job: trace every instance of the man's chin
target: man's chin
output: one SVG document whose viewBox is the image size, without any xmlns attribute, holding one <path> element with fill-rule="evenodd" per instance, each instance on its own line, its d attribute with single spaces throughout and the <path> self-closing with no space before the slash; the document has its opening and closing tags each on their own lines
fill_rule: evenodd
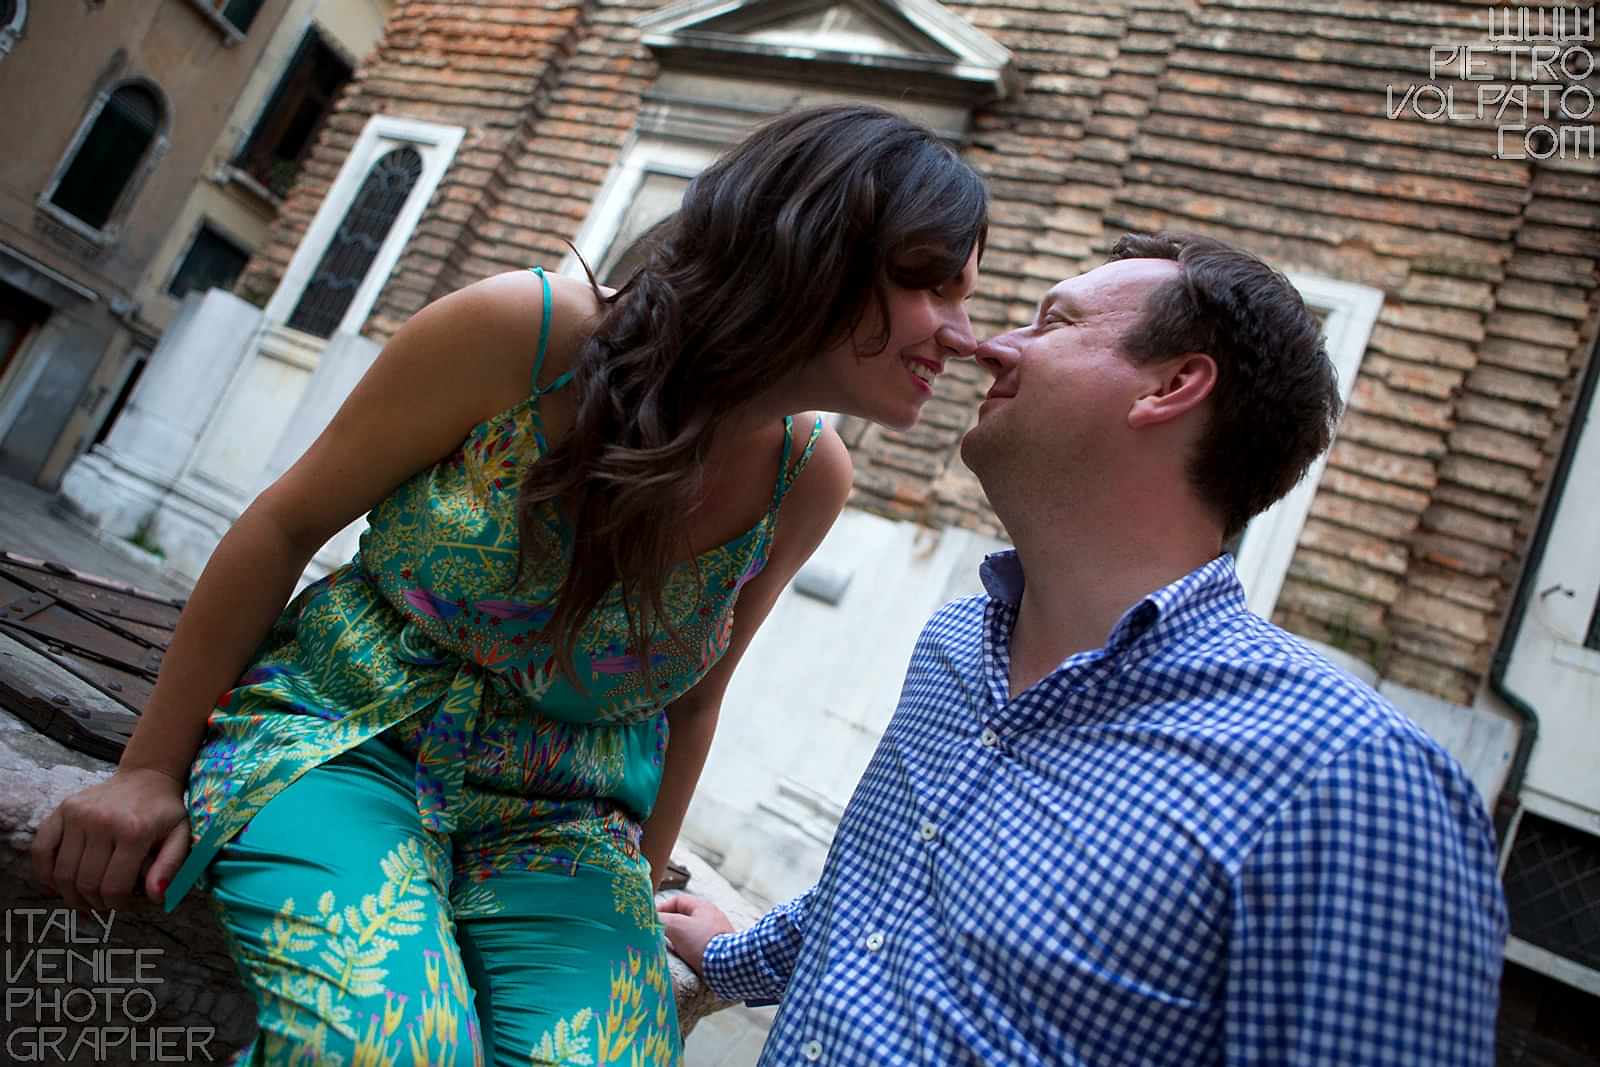
<svg viewBox="0 0 1600 1067">
<path fill-rule="evenodd" d="M 987 461 L 991 443 L 988 439 L 990 435 L 985 432 L 986 428 L 980 423 L 970 428 L 960 441 L 959 450 L 963 463 L 981 479 Z"/>
</svg>

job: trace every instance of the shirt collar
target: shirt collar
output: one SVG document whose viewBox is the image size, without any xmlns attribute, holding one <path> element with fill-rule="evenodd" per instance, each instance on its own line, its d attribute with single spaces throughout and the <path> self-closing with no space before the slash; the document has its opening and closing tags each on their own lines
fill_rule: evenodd
<svg viewBox="0 0 1600 1067">
<path fill-rule="evenodd" d="M 1150 593 L 1124 612 L 1108 636 L 1106 650 L 1121 650 L 1158 631 L 1162 639 L 1168 639 L 1222 613 L 1245 610 L 1244 594 L 1235 574 L 1233 555 L 1224 553 L 1173 582 Z M 1014 548 L 989 554 L 980 564 L 979 576 L 989 596 L 1015 609 L 1019 604 L 1025 587 L 1025 577 L 1020 557 Z"/>
<path fill-rule="evenodd" d="M 1020 559 L 1015 549 L 1008 549 L 988 554 L 980 564 L 979 573 L 982 584 L 991 597 L 1014 606 L 1019 606 L 1025 583 Z"/>
</svg>

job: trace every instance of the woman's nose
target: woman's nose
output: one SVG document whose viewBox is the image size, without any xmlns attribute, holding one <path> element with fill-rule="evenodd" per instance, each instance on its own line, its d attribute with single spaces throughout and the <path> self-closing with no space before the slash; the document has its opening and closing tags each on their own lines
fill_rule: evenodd
<svg viewBox="0 0 1600 1067">
<path fill-rule="evenodd" d="M 949 358 L 970 358 L 977 346 L 977 341 L 971 328 L 970 322 L 963 310 L 958 321 L 947 323 L 936 332 L 935 340 L 946 353 Z"/>
</svg>

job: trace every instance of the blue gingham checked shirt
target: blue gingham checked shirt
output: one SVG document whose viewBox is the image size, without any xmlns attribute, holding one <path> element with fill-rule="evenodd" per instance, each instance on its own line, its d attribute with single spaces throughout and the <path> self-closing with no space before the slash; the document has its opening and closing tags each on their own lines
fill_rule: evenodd
<svg viewBox="0 0 1600 1067">
<path fill-rule="evenodd" d="M 715 937 L 704 956 L 707 982 L 727 999 L 783 999 L 760 1064 L 1248 1065 L 1491 1065 L 1505 917 L 1490 826 L 1474 786 L 1443 749 L 1368 688 L 1336 670 L 1298 641 L 1248 612 L 1229 556 L 1221 556 L 1126 611 L 1101 649 L 1075 655 L 1015 699 L 1009 697 L 1009 642 L 1023 582 L 1019 560 L 1011 551 L 988 558 L 981 571 L 988 594 L 950 603 L 928 623 L 915 649 L 898 708 L 840 824 L 819 884 L 741 933 Z"/>
</svg>

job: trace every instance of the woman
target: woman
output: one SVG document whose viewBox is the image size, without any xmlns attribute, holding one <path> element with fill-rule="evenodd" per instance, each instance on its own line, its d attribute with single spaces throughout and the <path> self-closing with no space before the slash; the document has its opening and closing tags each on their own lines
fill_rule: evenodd
<svg viewBox="0 0 1600 1067">
<path fill-rule="evenodd" d="M 677 1063 L 680 1043 L 653 895 L 702 765 L 729 676 L 776 597 L 838 516 L 851 483 L 844 446 L 810 409 L 851 413 L 899 428 L 913 425 L 945 360 L 973 348 L 963 302 L 973 289 L 987 206 L 981 179 L 924 129 L 879 109 L 849 106 L 798 112 L 766 125 L 691 183 L 680 211 L 657 231 L 646 266 L 615 294 L 537 270 L 493 277 L 436 301 L 403 326 L 310 451 L 243 514 L 215 551 L 179 624 L 152 699 L 113 777 L 69 799 L 43 823 L 34 850 L 40 878 L 77 907 L 125 904 L 152 852 L 143 887 L 171 909 L 204 871 L 243 975 L 258 999 L 262 1029 L 249 1062 L 613 1062 Z M 358 557 L 280 608 L 316 547 L 371 508 Z"/>
</svg>

